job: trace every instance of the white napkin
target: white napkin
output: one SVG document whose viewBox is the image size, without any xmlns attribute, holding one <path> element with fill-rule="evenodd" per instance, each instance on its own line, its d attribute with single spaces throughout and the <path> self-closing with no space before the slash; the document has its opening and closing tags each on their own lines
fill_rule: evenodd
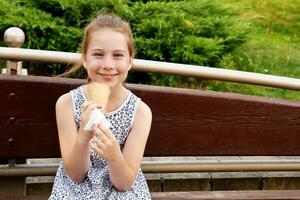
<svg viewBox="0 0 300 200">
<path fill-rule="evenodd" d="M 108 128 L 110 127 L 110 123 L 109 122 L 105 117 L 105 116 L 100 109 L 97 108 L 93 110 L 92 109 L 91 114 L 87 123 L 83 129 L 83 130 L 87 131 L 91 131 L 93 130 L 92 128 L 93 124 L 100 125 L 98 124 L 102 124 Z"/>
</svg>

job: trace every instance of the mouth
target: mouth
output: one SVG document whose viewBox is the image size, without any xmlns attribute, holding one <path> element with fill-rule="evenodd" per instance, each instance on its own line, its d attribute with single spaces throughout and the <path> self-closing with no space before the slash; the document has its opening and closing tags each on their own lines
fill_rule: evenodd
<svg viewBox="0 0 300 200">
<path fill-rule="evenodd" d="M 112 79 L 119 74 L 109 74 L 101 73 L 97 73 L 105 79 L 108 80 Z"/>
</svg>

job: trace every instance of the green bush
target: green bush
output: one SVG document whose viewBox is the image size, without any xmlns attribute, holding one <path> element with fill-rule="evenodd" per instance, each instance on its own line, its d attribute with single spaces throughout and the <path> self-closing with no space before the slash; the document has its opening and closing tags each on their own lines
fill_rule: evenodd
<svg viewBox="0 0 300 200">
<path fill-rule="evenodd" d="M 1 1 L 0 10 L 0 15 L 1 19 L 0 24 L 0 31 L 3 35 L 6 29 L 12 26 L 16 26 L 20 28 L 24 31 L 26 39 L 24 45 L 21 47 L 31 49 L 54 50 L 74 52 L 78 49 L 78 44 L 80 43 L 82 35 L 82 31 L 77 28 L 66 26 L 63 20 L 59 18 L 51 16 L 50 14 L 37 9 L 32 7 L 28 7 L 23 5 L 21 6 L 19 2 L 15 2 Z M 55 74 L 60 73 L 65 69 L 61 65 L 53 64 L 49 65 L 32 63 L 24 63 L 25 67 L 28 68 L 30 74 L 52 75 Z M 5 46 L 4 42 L 2 41 L 0 46 Z"/>
<path fill-rule="evenodd" d="M 136 42 L 136 58 L 142 59 L 210 66 L 217 66 L 223 56 L 231 52 L 237 47 L 241 45 L 246 39 L 248 29 L 246 24 L 241 23 L 234 18 L 234 13 L 214 0 L 164 1 L 140 1 L 118 0 L 16 0 L 12 1 L 4 0 L 0 2 L 0 31 L 3 33 L 9 26 L 17 26 L 23 29 L 26 35 L 26 41 L 23 47 L 26 48 L 52 50 L 74 52 L 78 52 L 82 34 L 82 30 L 88 21 L 98 13 L 104 11 L 111 11 L 130 21 L 132 26 L 133 32 Z M 178 86 L 186 84 L 192 87 L 202 83 L 202 80 L 194 78 L 186 78 L 174 76 L 149 73 L 142 74 L 135 72 L 129 74 L 129 81 L 132 82 L 173 86 Z M 53 75 L 64 72 L 66 66 L 58 65 L 48 65 L 28 64 L 29 71 L 33 74 L 48 75 Z"/>
<path fill-rule="evenodd" d="M 215 67 L 224 55 L 232 51 L 246 40 L 246 36 L 249 29 L 247 25 L 237 21 L 233 14 L 229 9 L 224 7 L 216 1 L 196 0 L 190 1 L 175 1 L 171 2 L 165 1 L 150 1 L 146 3 L 141 2 L 137 2 L 132 5 L 131 9 L 134 15 L 130 20 L 132 25 L 137 47 L 137 57 L 149 60 L 156 60 L 170 62 L 209 66 Z M 170 76 L 171 75 L 161 75 L 149 73 L 147 77 L 143 76 L 143 78 L 152 84 L 156 84 L 174 86 L 178 86 L 185 82 L 196 86 L 202 80 Z"/>
</svg>

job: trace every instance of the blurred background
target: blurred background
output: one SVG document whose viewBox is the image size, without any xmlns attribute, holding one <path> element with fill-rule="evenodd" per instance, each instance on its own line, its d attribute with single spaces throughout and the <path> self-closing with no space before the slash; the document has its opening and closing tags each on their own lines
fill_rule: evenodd
<svg viewBox="0 0 300 200">
<path fill-rule="evenodd" d="M 289 0 L 285 1 L 275 0 L 201 0 L 171 1 L 163 0 L 159 1 L 125 0 L 0 0 L 0 31 L 2 36 L 7 28 L 17 26 L 24 31 L 26 38 L 23 48 L 72 52 L 80 52 L 80 45 L 83 33 L 83 29 L 89 20 L 101 12 L 113 12 L 128 20 L 131 24 L 136 43 L 136 58 L 141 59 L 197 65 L 269 74 L 296 78 L 300 77 L 300 0 Z M 300 96 L 297 91 L 244 84 L 224 82 L 188 77 L 139 72 L 130 72 L 127 82 L 175 87 L 191 88 L 205 90 L 221 91 L 288 99 L 299 100 Z M 29 75 L 55 76 L 64 72 L 69 66 L 57 64 L 24 63 L 22 67 L 27 68 Z M 85 78 L 84 72 L 78 72 L 73 78 Z M 5 67 L 5 61 L 0 63 L 1 68 Z M 0 45 L 4 47 L 5 43 L 1 40 Z"/>
</svg>

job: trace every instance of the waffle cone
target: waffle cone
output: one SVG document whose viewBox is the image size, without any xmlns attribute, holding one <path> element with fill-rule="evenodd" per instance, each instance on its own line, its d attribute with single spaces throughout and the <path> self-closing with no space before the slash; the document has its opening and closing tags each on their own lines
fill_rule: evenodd
<svg viewBox="0 0 300 200">
<path fill-rule="evenodd" d="M 102 83 L 92 82 L 93 83 L 89 83 L 86 87 L 86 91 L 88 100 L 95 100 L 101 107 L 104 112 L 105 112 L 108 101 L 110 93 L 110 89 L 108 85 Z"/>
</svg>

